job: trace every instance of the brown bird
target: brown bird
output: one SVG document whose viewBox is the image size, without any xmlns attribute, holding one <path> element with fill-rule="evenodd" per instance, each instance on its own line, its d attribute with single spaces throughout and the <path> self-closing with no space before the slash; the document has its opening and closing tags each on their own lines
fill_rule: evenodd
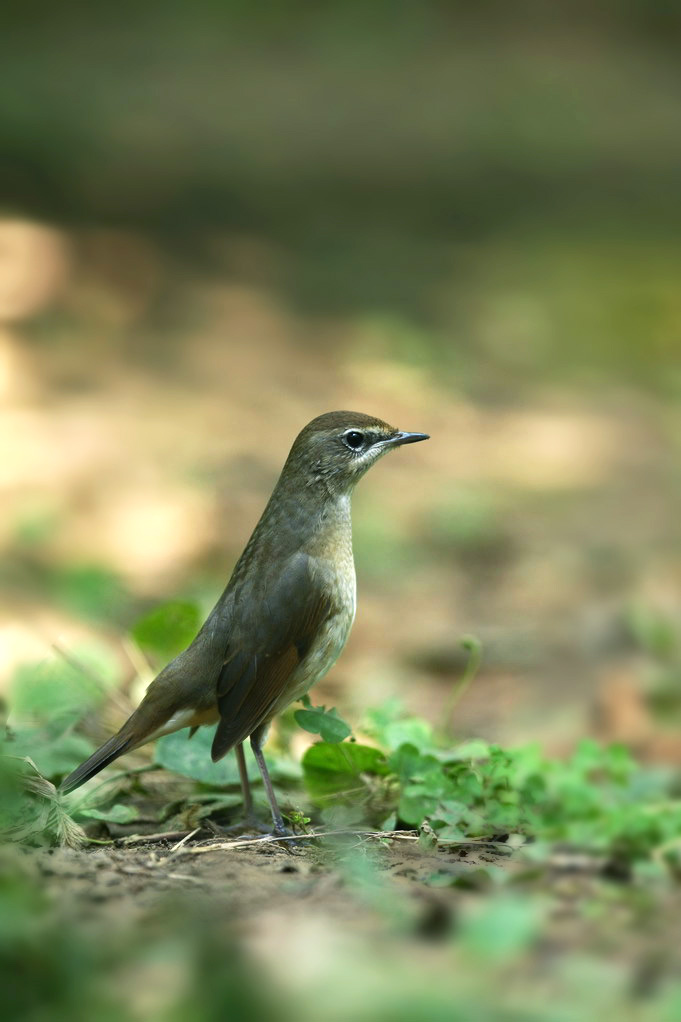
<svg viewBox="0 0 681 1022">
<path fill-rule="evenodd" d="M 315 418 L 298 434 L 268 503 L 231 576 L 228 585 L 192 644 L 167 665 L 150 685 L 143 700 L 119 731 L 62 782 L 62 792 L 72 791 L 118 757 L 158 737 L 189 726 L 191 736 L 199 726 L 218 723 L 210 754 L 215 762 L 235 747 L 237 756 L 247 818 L 252 816 L 252 804 L 242 744 L 249 737 L 271 808 L 275 834 L 286 833 L 261 749 L 273 717 L 300 697 L 334 665 L 348 637 L 355 614 L 356 584 L 352 549 L 350 497 L 357 482 L 381 456 L 400 445 L 428 439 L 427 434 L 399 431 L 381 420 L 359 413 L 338 410 Z"/>
</svg>

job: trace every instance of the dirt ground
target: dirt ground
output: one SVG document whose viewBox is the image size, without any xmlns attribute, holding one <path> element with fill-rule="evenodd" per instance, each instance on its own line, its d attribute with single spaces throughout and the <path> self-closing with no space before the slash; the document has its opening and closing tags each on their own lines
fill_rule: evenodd
<svg viewBox="0 0 681 1022">
<path fill-rule="evenodd" d="M 681 901 L 678 891 L 653 891 L 617 876 L 606 862 L 568 849 L 557 852 L 548 868 L 534 872 L 503 844 L 460 844 L 427 849 L 408 833 L 384 838 L 348 833 L 313 839 L 278 840 L 245 836 L 146 841 L 141 837 L 118 839 L 112 846 L 85 850 L 4 848 L 3 860 L 45 891 L 56 917 L 99 939 L 102 933 L 146 932 L 165 904 L 192 905 L 191 913 L 208 927 L 215 918 L 227 921 L 234 938 L 276 977 L 313 973 L 321 964 L 303 966 L 297 955 L 309 961 L 316 940 L 321 941 L 320 959 L 328 969 L 330 925 L 334 942 L 348 940 L 356 950 L 377 940 L 393 942 L 393 967 L 397 969 L 402 958 L 439 946 L 451 953 L 453 937 L 470 943 L 471 923 L 509 895 L 503 884 L 496 887 L 482 871 L 492 867 L 515 883 L 524 904 L 539 906 L 536 930 L 513 958 L 519 977 L 548 976 L 566 956 L 592 956 L 619 975 L 628 995 L 644 994 L 681 970 L 681 949 L 674 938 Z M 513 932 L 512 922 L 502 913 L 491 925 Z"/>
<path fill-rule="evenodd" d="M 143 843 L 125 846 L 131 839 L 122 839 L 117 847 L 85 851 L 63 848 L 39 852 L 23 851 L 24 860 L 55 900 L 67 899 L 77 912 L 90 912 L 95 904 L 99 914 L 120 913 L 136 916 L 146 910 L 161 896 L 182 891 L 221 901 L 235 920 L 252 922 L 260 913 L 324 910 L 346 925 L 364 927 L 367 921 L 366 905 L 348 894 L 348 880 L 342 865 L 351 853 L 367 854 L 383 887 L 396 896 L 406 894 L 413 900 L 414 925 L 420 928 L 447 924 L 447 899 L 425 885 L 432 875 L 453 879 L 475 873 L 483 863 L 503 864 L 506 854 L 490 845 L 472 843 L 424 851 L 412 834 L 401 838 L 378 839 L 356 835 L 336 836 L 334 844 L 304 839 L 275 839 L 256 837 Z"/>
</svg>

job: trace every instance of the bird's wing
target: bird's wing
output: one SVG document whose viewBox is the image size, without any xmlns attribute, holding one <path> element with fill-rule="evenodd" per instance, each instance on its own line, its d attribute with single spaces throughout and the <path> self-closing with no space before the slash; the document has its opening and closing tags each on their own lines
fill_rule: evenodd
<svg viewBox="0 0 681 1022">
<path fill-rule="evenodd" d="M 308 651 L 322 625 L 335 611 L 320 564 L 306 554 L 298 553 L 289 559 L 275 581 L 269 580 L 265 591 L 248 591 L 235 605 L 230 645 L 218 679 L 217 696 L 220 719 L 212 747 L 212 760 L 217 760 L 252 733 L 268 716 L 286 688 L 295 670 Z"/>
</svg>

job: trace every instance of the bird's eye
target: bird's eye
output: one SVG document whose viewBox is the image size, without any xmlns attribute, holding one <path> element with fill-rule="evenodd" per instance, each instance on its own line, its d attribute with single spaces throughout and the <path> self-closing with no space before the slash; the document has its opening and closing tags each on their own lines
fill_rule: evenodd
<svg viewBox="0 0 681 1022">
<path fill-rule="evenodd" d="M 357 450 L 364 444 L 364 434 L 355 430 L 350 430 L 345 433 L 343 438 L 346 445 L 353 450 Z"/>
</svg>

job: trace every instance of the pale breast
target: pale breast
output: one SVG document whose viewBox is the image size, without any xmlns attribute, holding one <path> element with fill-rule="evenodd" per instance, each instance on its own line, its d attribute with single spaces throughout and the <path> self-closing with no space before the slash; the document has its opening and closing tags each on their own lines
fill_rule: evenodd
<svg viewBox="0 0 681 1022">
<path fill-rule="evenodd" d="M 334 604 L 337 609 L 324 623 L 319 629 L 314 641 L 301 661 L 273 710 L 276 714 L 292 702 L 300 698 L 331 669 L 340 655 L 348 638 L 355 617 L 356 603 L 356 590 L 354 564 L 350 557 L 350 571 L 345 564 L 345 570 L 335 574 L 336 590 Z"/>
<path fill-rule="evenodd" d="M 302 696 L 332 668 L 342 651 L 354 621 L 356 605 L 356 582 L 352 543 L 349 497 L 341 497 L 333 505 L 328 505 L 315 533 L 308 538 L 304 548 L 315 568 L 324 577 L 324 587 L 331 597 L 333 611 L 319 629 L 312 644 L 294 672 L 272 711 L 272 716 Z"/>
</svg>

